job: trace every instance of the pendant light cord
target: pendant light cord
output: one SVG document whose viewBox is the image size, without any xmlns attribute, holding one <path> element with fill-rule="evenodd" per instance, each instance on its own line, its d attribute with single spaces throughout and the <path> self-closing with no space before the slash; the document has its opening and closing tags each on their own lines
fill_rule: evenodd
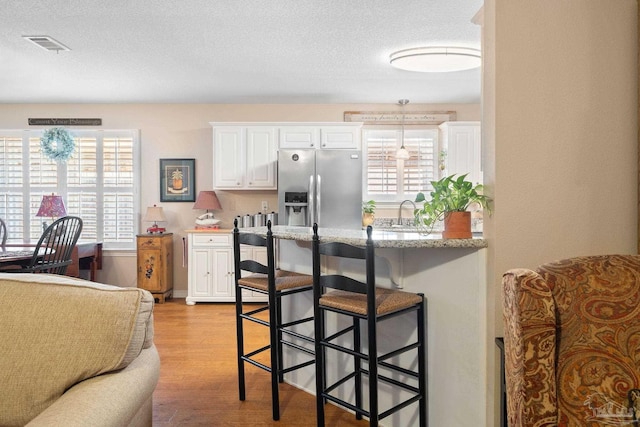
<svg viewBox="0 0 640 427">
<path fill-rule="evenodd" d="M 409 103 L 409 99 L 401 99 L 397 102 L 402 106 L 401 139 L 401 148 L 397 151 L 396 155 L 397 159 L 406 160 L 410 158 L 410 154 L 404 145 L 405 133 L 405 105 Z"/>
</svg>

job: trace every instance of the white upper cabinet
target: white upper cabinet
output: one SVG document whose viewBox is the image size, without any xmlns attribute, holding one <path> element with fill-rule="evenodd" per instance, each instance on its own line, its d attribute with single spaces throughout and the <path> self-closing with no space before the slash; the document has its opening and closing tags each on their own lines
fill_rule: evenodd
<svg viewBox="0 0 640 427">
<path fill-rule="evenodd" d="M 276 168 L 277 156 L 276 129 L 271 127 L 250 127 L 246 129 L 246 154 L 245 187 L 252 189 L 276 189 Z"/>
<path fill-rule="evenodd" d="M 212 123 L 213 129 L 214 181 L 214 188 L 224 189 L 249 190 L 254 189 L 258 190 L 277 189 L 276 179 L 277 144 L 276 139 L 277 127 L 263 126 L 226 125 L 219 123 Z"/>
<path fill-rule="evenodd" d="M 446 167 L 443 176 L 468 174 L 467 178 L 470 182 L 483 184 L 483 180 L 481 158 L 481 131 L 480 122 L 463 121 L 459 122 L 446 122 L 440 125 L 441 132 L 442 150 L 446 153 L 445 162 Z"/>
<path fill-rule="evenodd" d="M 361 130 L 361 125 L 355 126 L 324 126 L 320 128 L 320 132 L 321 140 L 320 144 L 322 149 L 360 149 L 361 145 L 361 138 L 360 134 Z"/>
<path fill-rule="evenodd" d="M 279 148 L 286 149 L 361 149 L 361 123 L 307 123 L 303 124 L 279 124 Z"/>
<path fill-rule="evenodd" d="M 245 148 L 243 127 L 221 127 L 213 129 L 214 179 L 214 187 L 221 188 L 240 188 L 244 185 L 243 168 L 243 163 L 246 156 L 244 153 Z"/>
<path fill-rule="evenodd" d="M 251 122 L 210 122 L 213 129 L 213 180 L 215 189 L 242 190 L 277 190 L 277 152 L 279 148 L 288 149 L 361 149 L 361 123 L 342 122 L 300 123 L 289 122 L 285 123 Z"/>
<path fill-rule="evenodd" d="M 287 149 L 314 148 L 312 149 L 319 148 L 320 144 L 320 130 L 318 127 L 310 126 L 289 126 L 279 128 L 279 148 Z"/>
</svg>

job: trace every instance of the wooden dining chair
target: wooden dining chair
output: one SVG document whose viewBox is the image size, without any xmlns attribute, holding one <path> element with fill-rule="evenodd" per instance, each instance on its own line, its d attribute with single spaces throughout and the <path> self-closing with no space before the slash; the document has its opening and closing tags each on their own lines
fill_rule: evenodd
<svg viewBox="0 0 640 427">
<path fill-rule="evenodd" d="M 72 262 L 72 252 L 81 234 L 83 223 L 81 218 L 73 216 L 66 216 L 55 221 L 44 231 L 35 248 L 33 256 L 29 263 L 19 267 L 2 271 L 9 273 L 47 273 L 65 275 L 67 268 Z"/>
</svg>

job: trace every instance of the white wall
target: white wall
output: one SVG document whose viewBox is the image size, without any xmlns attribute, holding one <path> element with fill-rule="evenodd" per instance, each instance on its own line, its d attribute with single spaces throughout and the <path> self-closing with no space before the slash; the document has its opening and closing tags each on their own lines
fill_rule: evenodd
<svg viewBox="0 0 640 427">
<path fill-rule="evenodd" d="M 486 0 L 484 14 L 484 68 L 483 83 L 484 177 L 495 199 L 494 215 L 485 222 L 485 234 L 489 241 L 488 284 L 494 283 L 495 294 L 493 311 L 495 336 L 502 335 L 501 275 L 508 269 L 518 267 L 534 268 L 542 263 L 573 256 L 612 253 L 636 253 L 638 164 L 637 141 L 637 4 L 635 0 L 541 0 Z"/>
<path fill-rule="evenodd" d="M 187 271 L 182 266 L 182 238 L 186 236 L 183 230 L 193 228 L 195 217 L 203 212 L 192 210 L 193 203 L 159 203 L 159 158 L 196 158 L 196 191 L 212 189 L 213 180 L 212 137 L 211 121 L 318 121 L 322 122 L 343 121 L 344 111 L 387 111 L 397 109 L 397 104 L 383 104 L 283 105 L 215 104 L 0 104 L 0 129 L 28 129 L 27 122 L 28 117 L 73 118 L 84 117 L 103 118 L 103 129 L 140 129 L 142 154 L 142 185 L 140 197 L 143 215 L 147 206 L 155 204 L 162 206 L 167 217 L 167 232 L 174 232 L 174 288 L 177 294 L 187 295 Z M 218 191 L 218 196 L 224 211 L 214 213 L 222 220 L 221 227 L 231 228 L 235 215 L 258 212 L 261 208 L 261 200 L 267 200 L 271 210 L 277 210 L 277 191 Z M 107 254 L 103 268 L 98 274 L 98 281 L 123 286 L 136 286 L 136 264 L 135 253 L 119 253 Z M 412 104 L 408 111 L 457 111 L 457 120 L 480 120 L 480 106 L 476 104 L 440 104 L 434 105 Z M 143 223 L 140 230 L 145 230 L 149 224 Z"/>
</svg>

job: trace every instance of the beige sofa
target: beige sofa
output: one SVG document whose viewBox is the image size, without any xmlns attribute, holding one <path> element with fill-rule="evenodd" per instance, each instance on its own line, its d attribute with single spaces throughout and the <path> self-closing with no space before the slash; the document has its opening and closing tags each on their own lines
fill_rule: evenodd
<svg viewBox="0 0 640 427">
<path fill-rule="evenodd" d="M 153 298 L 149 292 L 135 288 L 120 288 L 57 275 L 0 273 L 0 401 L 0 426 L 93 426 L 150 426 L 152 421 L 152 394 L 158 381 L 160 365 L 159 357 L 153 342 Z"/>
</svg>

